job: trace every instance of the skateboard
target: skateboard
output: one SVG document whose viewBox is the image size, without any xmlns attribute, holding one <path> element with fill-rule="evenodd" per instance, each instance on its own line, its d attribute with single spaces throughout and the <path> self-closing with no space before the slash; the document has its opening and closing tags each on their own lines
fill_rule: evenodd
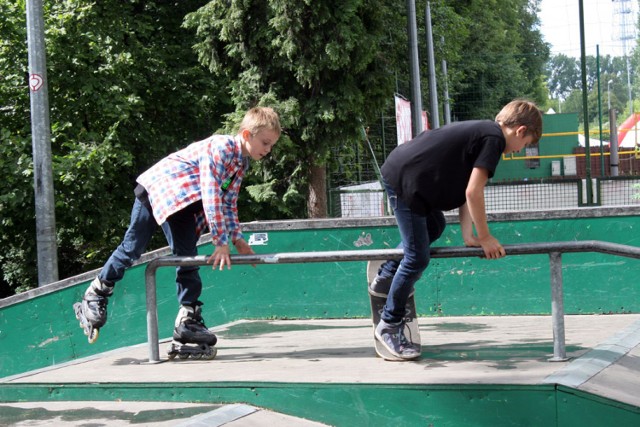
<svg viewBox="0 0 640 427">
<path fill-rule="evenodd" d="M 415 346 L 420 347 L 421 342 L 414 295 L 412 294 L 407 301 L 404 333 L 406 338 L 410 340 Z M 374 332 L 380 320 L 382 312 L 386 302 L 386 298 L 373 295 L 369 293 L 372 318 Z M 411 359 L 402 359 L 390 353 L 374 336 L 375 350 L 378 356 L 386 360 L 397 361 L 405 361 Z M 367 265 L 367 289 L 377 274 L 379 267 L 386 261 L 369 261 Z"/>
</svg>

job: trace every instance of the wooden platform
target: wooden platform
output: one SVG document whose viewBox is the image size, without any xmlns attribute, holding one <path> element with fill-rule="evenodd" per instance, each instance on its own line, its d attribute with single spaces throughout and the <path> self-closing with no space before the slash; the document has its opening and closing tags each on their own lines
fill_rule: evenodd
<svg viewBox="0 0 640 427">
<path fill-rule="evenodd" d="M 372 343 L 373 331 L 368 319 L 265 321 L 240 321 L 213 329 L 219 337 L 217 359 L 210 361 L 178 360 L 149 364 L 147 343 L 113 351 L 62 365 L 1 379 L 0 383 L 23 384 L 107 383 L 202 382 L 231 382 L 393 384 L 504 384 L 525 385 L 560 384 L 627 404 L 640 407 L 640 326 L 640 315 L 584 315 L 565 317 L 567 354 L 571 359 L 566 362 L 549 362 L 553 348 L 550 316 L 420 318 L 423 346 L 421 359 L 414 362 L 388 362 L 376 357 Z M 165 358 L 168 341 L 161 342 L 161 354 Z M 58 402 L 40 402 L 43 407 L 62 404 Z M 13 404 L 0 404 L 0 414 Z M 290 421 L 295 425 L 306 420 Z M 234 425 L 245 425 L 239 420 Z"/>
</svg>

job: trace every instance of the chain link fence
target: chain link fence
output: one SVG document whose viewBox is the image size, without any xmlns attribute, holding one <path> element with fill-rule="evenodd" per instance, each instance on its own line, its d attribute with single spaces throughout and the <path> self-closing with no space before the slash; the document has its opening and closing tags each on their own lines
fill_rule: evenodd
<svg viewBox="0 0 640 427">
<path fill-rule="evenodd" d="M 540 165 L 540 159 L 547 162 L 548 172 L 538 172 L 549 176 L 532 178 L 494 180 L 488 184 L 485 193 L 487 212 L 536 211 L 573 208 L 587 206 L 640 206 L 640 151 L 632 149 L 621 152 L 620 161 L 620 173 L 624 176 L 605 176 L 611 173 L 608 156 L 608 146 L 601 154 L 598 148 L 592 147 L 590 181 L 586 169 L 585 148 L 577 146 L 577 132 L 569 132 L 576 140 L 576 147 L 568 153 L 540 157 L 537 149 L 524 152 L 516 159 L 505 159 L 500 163 L 515 163 L 511 160 L 525 161 L 522 170 L 533 171 L 531 164 Z M 338 165 L 330 174 L 329 209 L 331 217 L 368 217 L 390 215 L 390 211 L 379 181 L 378 169 L 388 154 L 397 146 L 395 126 L 395 120 L 391 117 L 382 117 L 375 130 L 367 129 L 368 138 L 364 138 L 350 150 L 343 150 L 334 153 Z M 554 139 L 556 134 L 543 134 L 544 143 L 556 146 Z M 565 165 L 564 172 L 558 173 L 557 169 L 559 164 Z M 568 174 L 566 167 L 573 164 Z"/>
<path fill-rule="evenodd" d="M 558 209 L 569 209 L 587 206 L 605 206 L 609 207 L 640 206 L 640 177 L 610 177 L 592 179 L 593 200 L 589 201 L 586 190 L 587 180 L 581 179 L 532 180 L 528 181 L 488 184 L 485 190 L 486 211 L 490 213 L 503 212 L 534 212 Z M 370 217 L 391 215 L 384 192 L 377 181 L 355 186 L 349 186 L 331 190 L 330 195 L 331 217 Z"/>
</svg>

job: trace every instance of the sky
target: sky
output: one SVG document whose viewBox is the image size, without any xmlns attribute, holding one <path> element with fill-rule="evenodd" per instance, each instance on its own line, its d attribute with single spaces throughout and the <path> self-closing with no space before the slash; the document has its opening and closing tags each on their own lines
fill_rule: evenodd
<svg viewBox="0 0 640 427">
<path fill-rule="evenodd" d="M 585 55 L 596 56 L 596 46 L 599 45 L 600 55 L 624 56 L 623 42 L 619 40 L 625 29 L 627 35 L 631 35 L 632 39 L 627 41 L 627 53 L 630 54 L 635 45 L 636 33 L 635 24 L 637 20 L 638 0 L 629 0 L 625 3 L 618 0 L 583 0 L 585 35 Z M 581 53 L 580 36 L 579 0 L 541 0 L 539 17 L 541 22 L 541 31 L 545 40 L 552 45 L 551 50 L 553 55 L 561 53 L 568 56 L 579 57 Z M 626 14 L 614 13 L 622 9 L 623 4 L 627 5 L 631 12 Z M 628 27 L 621 25 L 623 16 L 627 16 Z"/>
</svg>

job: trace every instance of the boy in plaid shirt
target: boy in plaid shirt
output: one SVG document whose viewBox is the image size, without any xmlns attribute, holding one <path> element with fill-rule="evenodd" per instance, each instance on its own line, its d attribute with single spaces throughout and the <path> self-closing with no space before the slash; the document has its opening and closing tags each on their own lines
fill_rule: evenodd
<svg viewBox="0 0 640 427">
<path fill-rule="evenodd" d="M 256 107 L 247 112 L 236 135 L 214 135 L 167 156 L 138 177 L 130 225 L 123 240 L 85 292 L 82 302 L 75 305 L 76 315 L 83 324 L 91 343 L 97 339 L 98 329 L 105 324 L 107 317 L 107 298 L 112 295 L 115 283 L 122 279 L 125 270 L 142 255 L 158 225 L 162 227 L 174 256 L 197 256 L 196 245 L 202 231 L 208 226 L 215 249 L 208 261 L 215 268 L 231 268 L 229 242 L 234 244 L 239 254 L 254 254 L 241 233 L 237 209 L 237 200 L 242 180 L 249 166 L 250 159 L 259 160 L 268 155 L 280 136 L 281 128 L 278 115 L 272 108 Z M 203 325 L 199 297 L 203 286 L 196 267 L 177 267 L 176 279 L 178 300 L 181 306 L 174 331 L 174 340 L 184 344 L 189 342 L 215 344 L 217 338 Z"/>
</svg>

